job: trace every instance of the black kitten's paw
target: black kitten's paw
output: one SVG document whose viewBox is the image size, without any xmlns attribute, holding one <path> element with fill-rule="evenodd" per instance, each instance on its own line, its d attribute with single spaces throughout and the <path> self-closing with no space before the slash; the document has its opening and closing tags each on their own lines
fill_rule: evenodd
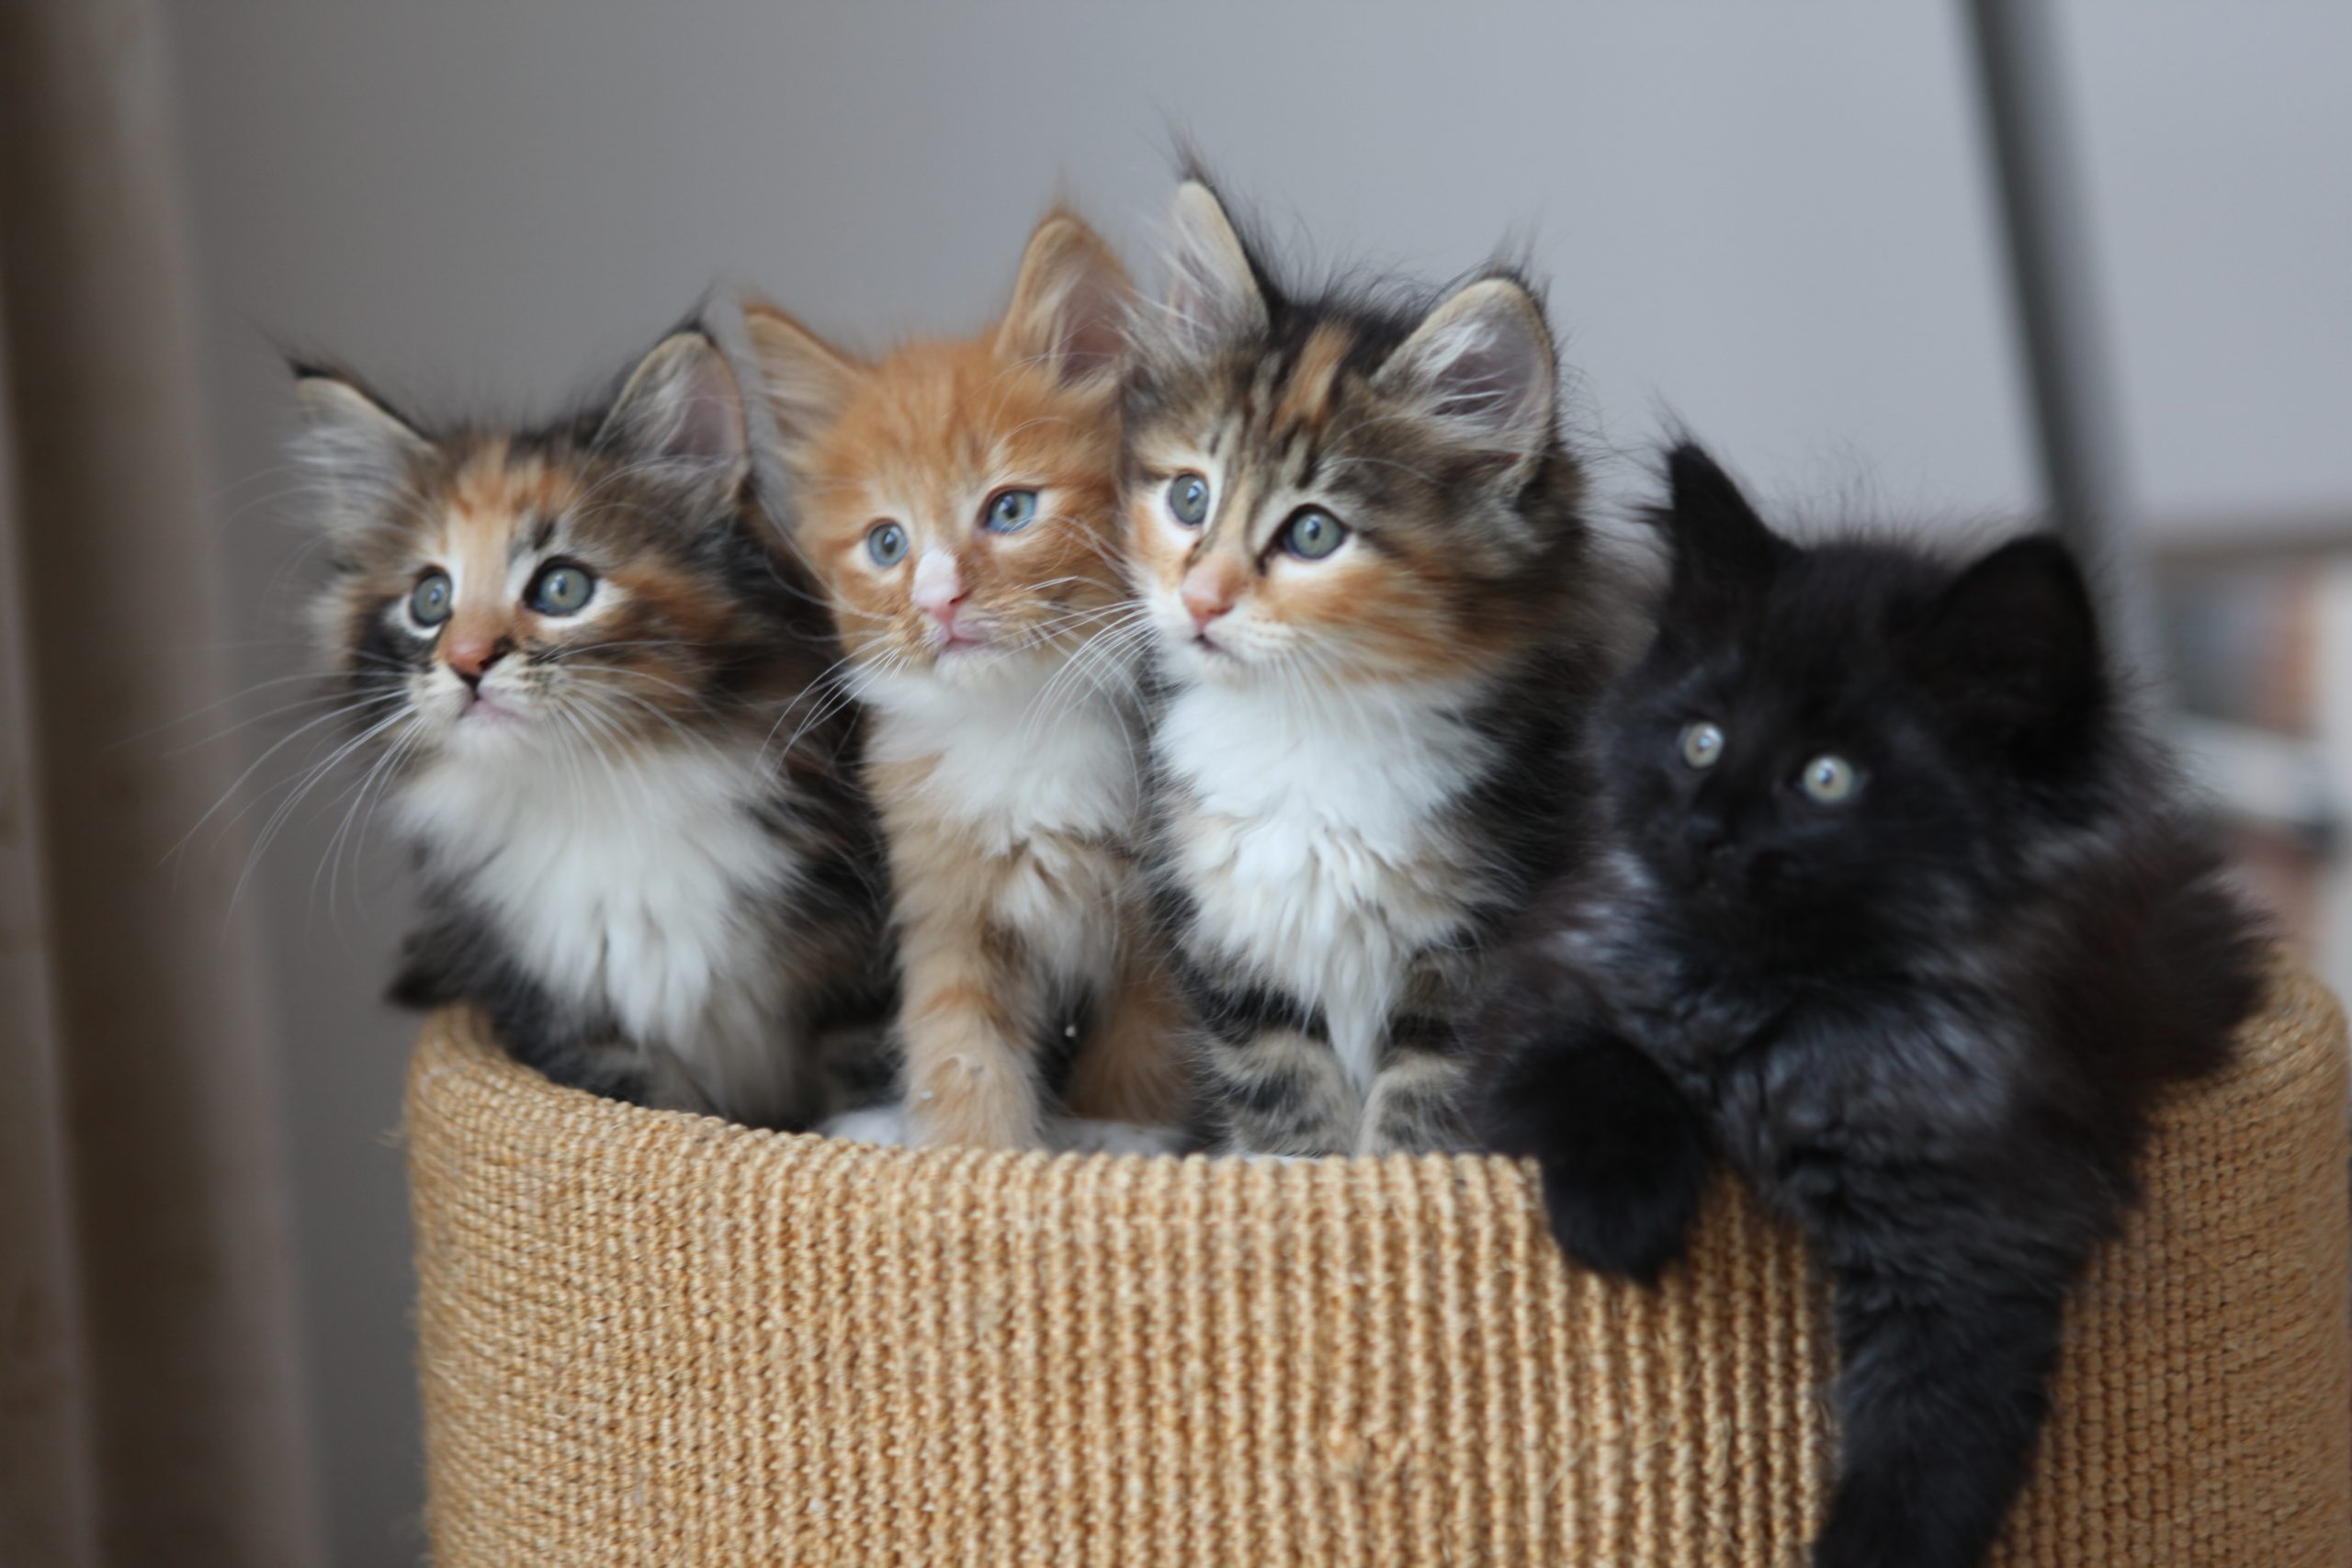
<svg viewBox="0 0 2352 1568">
<path fill-rule="evenodd" d="M 1708 1168 L 1705 1148 L 1686 1131 L 1660 1128 L 1664 1145 L 1637 1153 L 1621 1145 L 1607 1150 L 1582 1149 L 1542 1159 L 1544 1192 L 1553 1232 L 1563 1251 L 1586 1267 L 1655 1287 L 1665 1269 L 1683 1258 L 1688 1230 L 1703 1195 Z"/>
<path fill-rule="evenodd" d="M 1887 1516 L 1881 1506 L 1848 1504 L 1833 1509 L 1813 1548 L 1810 1560 L 1813 1568 L 1880 1568 L 1883 1564 L 1912 1560 L 1915 1530 L 1905 1518 Z"/>
<path fill-rule="evenodd" d="M 1574 1031 L 1522 1052 L 1493 1079 L 1482 1117 L 1491 1147 L 1538 1159 L 1554 1234 L 1566 1253 L 1588 1267 L 1650 1284 L 1684 1252 L 1684 1234 L 1700 1206 L 1712 1168 L 1712 1151 L 1697 1113 L 1659 1067 L 1625 1040 L 1602 1031 Z"/>
</svg>

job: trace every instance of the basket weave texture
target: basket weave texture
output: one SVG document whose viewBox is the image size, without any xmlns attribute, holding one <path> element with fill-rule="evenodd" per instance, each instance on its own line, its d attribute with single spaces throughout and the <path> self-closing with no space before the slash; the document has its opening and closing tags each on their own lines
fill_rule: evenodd
<svg viewBox="0 0 2352 1568">
<path fill-rule="evenodd" d="M 421 1276 L 419 1327 L 434 1557 L 441 1568 L 537 1563 L 1108 1564 L 1566 1564 L 1580 1568 L 1786 1568 L 1815 1528 L 1831 1449 L 1823 1397 L 1834 1358 L 1803 1246 L 1728 1183 L 1711 1200 L 1690 1262 L 1656 1295 L 1567 1269 L 1553 1250 L 1528 1172 L 1500 1158 L 1434 1157 L 1292 1164 L 877 1149 L 622 1106 L 550 1086 L 489 1046 L 466 1013 L 432 1021 L 413 1066 L 406 1119 Z M 2235 1072 L 2170 1106 L 2148 1169 L 2152 1201 L 2083 1290 L 2039 1467 L 1996 1562 L 2038 1568 L 2296 1568 L 2352 1563 L 2352 1414 L 2344 1019 L 2324 990 L 2293 972 L 2277 980 Z"/>
</svg>

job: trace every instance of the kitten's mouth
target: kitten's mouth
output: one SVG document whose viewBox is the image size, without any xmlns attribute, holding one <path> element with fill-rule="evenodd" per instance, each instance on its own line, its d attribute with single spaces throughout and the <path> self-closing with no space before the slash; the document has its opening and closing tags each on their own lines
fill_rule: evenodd
<svg viewBox="0 0 2352 1568">
<path fill-rule="evenodd" d="M 954 653 L 967 653 L 986 647 L 990 640 L 986 625 L 978 617 L 951 612 L 945 615 L 932 615 L 924 628 L 924 639 L 934 657 L 943 657 Z"/>
<path fill-rule="evenodd" d="M 503 727 L 519 722 L 523 716 L 517 708 L 476 691 L 469 695 L 468 702 L 458 714 L 458 722 L 472 727 Z"/>
</svg>

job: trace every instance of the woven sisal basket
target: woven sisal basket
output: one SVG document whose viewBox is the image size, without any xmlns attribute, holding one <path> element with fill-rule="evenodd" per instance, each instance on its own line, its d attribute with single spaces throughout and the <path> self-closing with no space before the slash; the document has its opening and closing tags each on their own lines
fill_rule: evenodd
<svg viewBox="0 0 2352 1568">
<path fill-rule="evenodd" d="M 435 1020 L 416 1053 L 406 1114 L 418 1239 L 433 1556 L 441 1568 L 548 1563 L 1106 1564 L 1474 1564 L 1786 1568 L 1815 1525 L 1829 1450 L 1821 1399 L 1832 1356 L 1801 1246 L 1726 1185 L 1708 1212 L 1692 1261 L 1656 1297 L 1565 1269 L 1519 1167 L 1475 1157 L 1303 1164 L 882 1151 L 624 1107 L 552 1087 L 488 1047 L 466 1016 Z M 2085 1289 L 2039 1470 L 1996 1561 L 2041 1568 L 2296 1568 L 2352 1563 L 2352 1329 L 2349 1319 L 2344 1020 L 2324 990 L 2292 974 L 2276 984 L 2236 1074 L 2171 1108 L 2151 1166 L 2152 1205 Z"/>
</svg>

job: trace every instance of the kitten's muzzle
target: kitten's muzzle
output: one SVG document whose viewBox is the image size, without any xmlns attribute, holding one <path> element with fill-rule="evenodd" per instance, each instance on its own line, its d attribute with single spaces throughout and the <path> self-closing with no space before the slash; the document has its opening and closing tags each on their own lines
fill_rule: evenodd
<svg viewBox="0 0 2352 1568">
<path fill-rule="evenodd" d="M 496 634 L 470 633 L 446 635 L 441 649 L 442 661 L 472 691 L 478 693 L 481 680 L 490 668 L 513 649 L 514 644 L 510 638 Z"/>
<path fill-rule="evenodd" d="M 1179 595 L 1193 626 L 1196 638 L 1205 643 L 1211 642 L 1207 635 L 1210 625 L 1231 611 L 1237 602 L 1241 585 L 1224 561 L 1203 561 L 1191 569 L 1182 581 Z"/>
<path fill-rule="evenodd" d="M 1680 847 L 1680 869 L 1686 888 L 1724 900 L 1757 897 L 1771 892 L 1788 868 L 1788 856 L 1779 850 L 1752 848 L 1745 844 L 1730 823 L 1711 815 L 1694 816 L 1685 826 Z"/>
</svg>

